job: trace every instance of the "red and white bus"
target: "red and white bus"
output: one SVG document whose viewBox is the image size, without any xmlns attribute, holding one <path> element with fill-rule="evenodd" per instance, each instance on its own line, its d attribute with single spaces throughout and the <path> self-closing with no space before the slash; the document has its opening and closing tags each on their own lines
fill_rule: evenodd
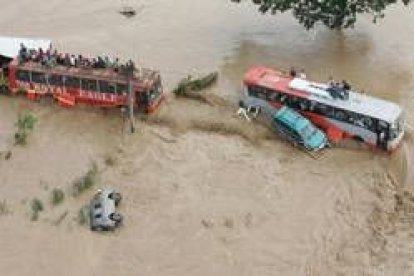
<svg viewBox="0 0 414 276">
<path fill-rule="evenodd" d="M 242 101 L 245 106 L 252 107 L 258 107 L 265 110 L 273 110 L 285 105 L 295 109 L 308 118 L 316 125 L 326 132 L 329 139 L 336 142 L 344 138 L 352 138 L 366 143 L 371 146 L 390 151 L 398 147 L 404 134 L 404 128 L 403 113 L 401 107 L 391 102 L 331 85 L 309 81 L 304 79 L 296 78 L 279 71 L 263 67 L 253 67 L 244 75 L 242 94 Z"/>
<path fill-rule="evenodd" d="M 61 106 L 70 107 L 80 103 L 94 106 L 105 107 L 120 107 L 128 105 L 128 85 L 131 84 L 132 90 L 132 99 L 135 107 L 140 111 L 150 113 L 154 112 L 164 98 L 160 74 L 158 72 L 147 69 L 141 69 L 134 73 L 134 76 L 129 80 L 125 75 L 118 72 L 112 68 L 78 68 L 59 65 L 49 66 L 45 66 L 37 62 L 32 61 L 20 62 L 16 60 L 11 61 L 8 67 L 8 77 L 9 89 L 13 94 L 19 91 L 26 93 L 29 99 L 38 99 L 43 96 L 50 95 L 54 97 Z"/>
</svg>

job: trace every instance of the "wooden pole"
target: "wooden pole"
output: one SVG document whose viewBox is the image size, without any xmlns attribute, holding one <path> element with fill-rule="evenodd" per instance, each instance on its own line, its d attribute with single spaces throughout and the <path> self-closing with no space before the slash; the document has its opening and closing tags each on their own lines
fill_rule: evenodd
<svg viewBox="0 0 414 276">
<path fill-rule="evenodd" d="M 130 78 L 128 81 L 128 89 L 129 107 L 129 111 L 130 127 L 131 133 L 135 133 L 134 118 L 134 112 L 133 108 L 134 104 L 133 99 L 133 93 L 132 82 Z"/>
<path fill-rule="evenodd" d="M 128 87 L 128 105 L 129 113 L 130 127 L 131 133 L 134 133 L 135 131 L 134 120 L 134 109 L 133 111 L 134 101 L 133 88 L 132 81 L 134 74 L 134 65 L 132 61 L 130 60 L 127 65 L 127 69 Z"/>
</svg>

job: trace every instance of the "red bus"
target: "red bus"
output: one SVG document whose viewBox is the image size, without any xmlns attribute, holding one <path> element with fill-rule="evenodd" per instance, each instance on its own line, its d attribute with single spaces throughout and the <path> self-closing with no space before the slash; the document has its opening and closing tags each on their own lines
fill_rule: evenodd
<svg viewBox="0 0 414 276">
<path fill-rule="evenodd" d="M 279 109 L 283 104 L 298 111 L 327 133 L 328 138 L 332 141 L 338 141 L 344 138 L 350 138 L 367 143 L 368 145 L 390 151 L 396 148 L 400 143 L 404 134 L 403 112 L 400 106 L 394 103 L 360 93 L 335 85 L 314 82 L 304 79 L 293 77 L 280 71 L 262 67 L 253 67 L 244 75 L 242 94 L 242 101 L 244 106 L 258 108 L 268 113 Z"/>
<path fill-rule="evenodd" d="M 135 70 L 132 77 L 128 78 L 123 74 L 113 68 L 74 67 L 61 65 L 46 66 L 32 60 L 28 60 L 23 62 L 16 59 L 8 65 L 8 76 L 9 90 L 13 93 L 22 92 L 27 93 L 28 99 L 37 99 L 48 95 L 53 96 L 61 106 L 70 107 L 79 103 L 93 106 L 104 107 L 118 107 L 127 106 L 129 101 L 128 92 L 128 86 L 131 85 L 132 89 L 132 99 L 135 107 L 140 111 L 148 113 L 152 113 L 157 109 L 164 97 L 160 74 L 154 70 L 144 69 Z"/>
</svg>

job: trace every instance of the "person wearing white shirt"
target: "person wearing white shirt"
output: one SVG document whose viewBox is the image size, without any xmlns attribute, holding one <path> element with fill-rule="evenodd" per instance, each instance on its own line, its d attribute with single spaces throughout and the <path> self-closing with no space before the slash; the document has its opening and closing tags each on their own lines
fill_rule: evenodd
<svg viewBox="0 0 414 276">
<path fill-rule="evenodd" d="M 301 69 L 299 76 L 301 79 L 306 79 L 307 77 L 307 76 L 304 69 Z"/>
</svg>

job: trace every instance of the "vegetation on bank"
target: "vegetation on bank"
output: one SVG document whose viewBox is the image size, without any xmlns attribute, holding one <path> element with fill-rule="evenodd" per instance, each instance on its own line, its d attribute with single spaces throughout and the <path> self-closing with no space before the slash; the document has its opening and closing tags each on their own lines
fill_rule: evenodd
<svg viewBox="0 0 414 276">
<path fill-rule="evenodd" d="M 106 166 L 108 166 L 112 167 L 116 165 L 117 161 L 116 157 L 113 156 L 108 154 L 108 155 L 105 156 L 105 160 L 104 161 Z"/>
<path fill-rule="evenodd" d="M 30 132 L 32 132 L 37 121 L 37 120 L 32 114 L 28 113 L 24 114 L 20 114 L 18 117 L 18 120 L 16 124 L 17 128 L 17 130 L 14 136 L 15 140 L 15 144 L 19 145 L 23 145 L 27 144 L 27 138 Z"/>
<path fill-rule="evenodd" d="M 51 201 L 52 205 L 56 206 L 57 205 L 61 204 L 64 200 L 65 199 L 65 195 L 62 189 L 58 188 L 54 188 L 51 193 Z"/>
<path fill-rule="evenodd" d="M 9 150 L 1 152 L 0 153 L 0 158 L 4 158 L 4 160 L 9 160 L 12 156 L 12 152 Z"/>
<path fill-rule="evenodd" d="M 86 204 L 79 209 L 78 214 L 78 222 L 80 225 L 84 225 L 89 224 L 89 206 L 90 205 Z"/>
<path fill-rule="evenodd" d="M 32 210 L 31 219 L 33 221 L 37 221 L 39 216 L 40 215 L 38 214 L 44 210 L 44 207 L 42 201 L 36 198 L 34 198 L 31 203 L 31 212 Z"/>
<path fill-rule="evenodd" d="M 72 187 L 72 193 L 74 197 L 76 197 L 80 195 L 84 192 L 88 190 L 96 184 L 98 169 L 96 163 L 93 163 L 91 167 L 86 173 L 86 174 L 79 178 L 74 181 Z"/>
<path fill-rule="evenodd" d="M 8 204 L 6 200 L 2 200 L 1 202 L 0 200 L 0 216 L 9 214 L 10 212 L 10 210 Z"/>
<path fill-rule="evenodd" d="M 379 19 L 383 18 L 385 9 L 392 4 L 399 2 L 396 0 L 338 0 L 313 1 L 291 0 L 252 0 L 251 2 L 256 5 L 261 13 L 267 13 L 276 14 L 291 11 L 294 17 L 308 30 L 314 27 L 316 23 L 321 23 L 331 29 L 337 29 L 354 27 L 359 14 L 369 14 L 372 16 L 374 24 Z M 402 0 L 403 4 L 407 6 L 411 0 Z M 230 0 L 233 2 L 242 2 L 242 0 Z"/>
</svg>

